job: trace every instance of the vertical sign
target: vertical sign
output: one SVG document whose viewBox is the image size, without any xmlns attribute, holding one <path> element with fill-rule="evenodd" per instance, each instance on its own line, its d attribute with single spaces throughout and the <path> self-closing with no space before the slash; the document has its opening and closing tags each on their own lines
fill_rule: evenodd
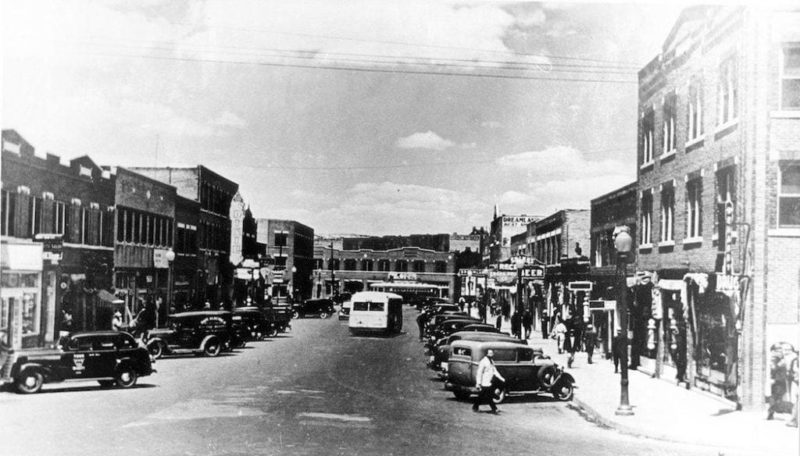
<svg viewBox="0 0 800 456">
<path fill-rule="evenodd" d="M 230 237 L 231 241 L 230 248 L 230 262 L 237 266 L 243 259 L 243 248 L 242 244 L 244 235 L 243 228 L 243 223 L 246 207 L 241 195 L 237 192 L 232 201 L 230 209 L 229 216 L 231 223 L 231 232 Z"/>
</svg>

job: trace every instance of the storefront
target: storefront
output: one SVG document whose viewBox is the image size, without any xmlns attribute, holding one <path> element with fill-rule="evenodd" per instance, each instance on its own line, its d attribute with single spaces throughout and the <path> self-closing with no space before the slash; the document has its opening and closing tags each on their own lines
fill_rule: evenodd
<svg viewBox="0 0 800 456">
<path fill-rule="evenodd" d="M 0 246 L 0 342 L 8 349 L 43 347 L 46 339 L 52 340 L 52 334 L 47 334 L 49 323 L 53 317 L 54 308 L 42 308 L 44 303 L 42 281 L 43 264 L 42 257 L 42 244 L 37 244 L 3 242 Z"/>
</svg>

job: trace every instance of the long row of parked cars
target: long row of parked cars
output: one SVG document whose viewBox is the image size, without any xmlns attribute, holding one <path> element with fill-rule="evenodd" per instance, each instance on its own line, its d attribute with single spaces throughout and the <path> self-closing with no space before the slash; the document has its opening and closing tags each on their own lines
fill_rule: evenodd
<svg viewBox="0 0 800 456">
<path fill-rule="evenodd" d="M 476 386 L 477 366 L 488 350 L 493 350 L 495 366 L 506 381 L 493 385 L 496 402 L 503 402 L 508 395 L 535 394 L 546 393 L 561 401 L 571 400 L 574 394 L 575 381 L 573 377 L 544 354 L 541 349 L 528 346 L 526 341 L 501 332 L 494 326 L 487 324 L 460 311 L 458 306 L 451 304 L 434 304 L 423 309 L 425 354 L 427 366 L 436 372 L 445 383 L 445 388 L 453 393 L 457 399 L 465 400 L 479 391 Z"/>
<path fill-rule="evenodd" d="M 129 388 L 137 383 L 138 378 L 150 375 L 156 372 L 154 365 L 157 359 L 169 354 L 193 353 L 199 356 L 216 357 L 222 352 L 244 347 L 247 343 L 275 336 L 291 328 L 292 308 L 288 305 L 277 305 L 266 307 L 239 307 L 232 311 L 216 310 L 188 311 L 169 315 L 166 326 L 139 333 L 138 339 L 126 331 L 97 331 L 72 333 L 61 338 L 57 348 L 19 351 L 10 372 L 14 389 L 21 394 L 38 393 L 45 383 L 67 381 L 97 381 L 101 387 L 112 387 Z"/>
</svg>

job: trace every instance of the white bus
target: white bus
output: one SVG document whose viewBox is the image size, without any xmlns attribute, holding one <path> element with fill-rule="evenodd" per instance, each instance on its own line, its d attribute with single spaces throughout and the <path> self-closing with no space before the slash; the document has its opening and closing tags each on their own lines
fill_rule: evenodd
<svg viewBox="0 0 800 456">
<path fill-rule="evenodd" d="M 352 295 L 351 302 L 351 309 L 349 319 L 349 328 L 351 333 L 377 332 L 389 334 L 398 333 L 402 330 L 403 319 L 402 310 L 403 298 L 397 294 L 378 292 L 359 292 Z"/>
<path fill-rule="evenodd" d="M 392 293 L 400 295 L 406 304 L 413 305 L 419 308 L 426 303 L 429 298 L 447 298 L 449 289 L 447 286 L 423 283 L 395 282 L 375 282 L 369 284 L 369 290 L 374 291 Z"/>
</svg>

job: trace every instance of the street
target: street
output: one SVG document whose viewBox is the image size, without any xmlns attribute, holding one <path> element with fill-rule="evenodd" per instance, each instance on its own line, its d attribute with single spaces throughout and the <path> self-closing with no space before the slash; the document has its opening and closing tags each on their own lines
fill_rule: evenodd
<svg viewBox="0 0 800 456">
<path fill-rule="evenodd" d="M 589 423 L 567 403 L 557 402 L 548 397 L 513 398 L 499 406 L 502 414 L 471 413 L 469 403 L 457 401 L 424 365 L 423 348 L 417 341 L 414 309 L 404 307 L 404 333 L 396 337 L 350 337 L 346 321 L 311 319 L 294 320 L 293 331 L 216 358 L 188 356 L 164 358 L 155 363 L 159 373 L 141 379 L 133 390 L 100 389 L 96 383 L 47 384 L 41 394 L 23 396 L 6 392 L 0 393 L 0 425 L 4 455 L 95 455 L 106 454 L 147 455 L 325 455 L 540 454 L 615 455 L 718 455 L 713 450 L 628 437 Z"/>
</svg>

